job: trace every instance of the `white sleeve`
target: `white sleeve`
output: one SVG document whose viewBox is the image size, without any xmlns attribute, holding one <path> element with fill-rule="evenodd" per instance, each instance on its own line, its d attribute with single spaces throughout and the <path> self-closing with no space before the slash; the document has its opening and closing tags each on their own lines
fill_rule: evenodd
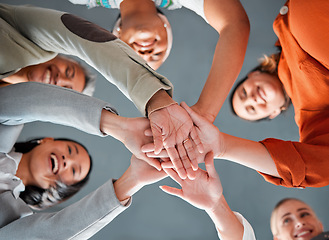
<svg viewBox="0 0 329 240">
<path fill-rule="evenodd" d="M 254 232 L 252 226 L 250 224 L 241 214 L 237 212 L 233 212 L 236 216 L 240 222 L 243 226 L 244 227 L 243 240 L 256 240 Z"/>
<path fill-rule="evenodd" d="M 177 0 L 182 6 L 189 9 L 193 11 L 200 16 L 208 23 L 208 22 L 205 16 L 204 11 L 204 0 Z"/>
</svg>

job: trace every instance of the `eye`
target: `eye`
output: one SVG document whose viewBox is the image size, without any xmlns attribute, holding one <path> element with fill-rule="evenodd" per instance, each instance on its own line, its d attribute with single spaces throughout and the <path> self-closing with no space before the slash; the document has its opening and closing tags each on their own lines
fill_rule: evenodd
<svg viewBox="0 0 329 240">
<path fill-rule="evenodd" d="M 247 98 L 247 94 L 245 88 L 244 89 L 242 86 L 241 91 L 239 91 L 239 96 L 241 100 L 245 100 Z"/>
<path fill-rule="evenodd" d="M 69 155 L 71 155 L 72 151 L 71 147 L 69 145 L 68 148 Z"/>
<path fill-rule="evenodd" d="M 286 218 L 284 219 L 283 220 L 283 224 L 285 225 L 291 222 L 291 219 L 290 218 Z"/>
<path fill-rule="evenodd" d="M 303 217 L 304 217 L 311 215 L 307 212 L 302 212 L 300 216 Z"/>
<path fill-rule="evenodd" d="M 75 74 L 75 70 L 74 67 L 70 66 L 69 65 L 66 69 L 65 73 L 67 78 L 73 78 Z"/>
<path fill-rule="evenodd" d="M 164 52 L 158 52 L 160 53 L 153 54 L 152 57 L 152 61 L 157 61 L 161 60 L 162 56 L 163 56 Z"/>
<path fill-rule="evenodd" d="M 250 105 L 246 107 L 247 112 L 251 114 L 256 114 L 256 111 L 254 107 Z"/>
</svg>

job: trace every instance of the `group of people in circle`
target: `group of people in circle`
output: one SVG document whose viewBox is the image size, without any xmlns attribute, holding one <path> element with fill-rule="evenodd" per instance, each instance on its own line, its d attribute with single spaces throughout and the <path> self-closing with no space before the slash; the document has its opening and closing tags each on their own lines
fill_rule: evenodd
<svg viewBox="0 0 329 240">
<path fill-rule="evenodd" d="M 4 239 L 20 239 L 23 233 L 26 239 L 87 239 L 103 228 L 130 205 L 132 195 L 145 186 L 169 176 L 180 185 L 181 189 L 161 185 L 163 191 L 183 199 L 198 208 L 205 210 L 214 223 L 220 239 L 256 239 L 252 227 L 242 215 L 231 210 L 224 197 L 220 179 L 214 166 L 214 158 L 230 160 L 255 170 L 271 183 L 291 188 L 323 187 L 328 185 L 326 157 L 329 153 L 327 102 L 329 61 L 326 46 L 329 3 L 323 0 L 288 0 L 274 21 L 273 28 L 278 38 L 276 53 L 262 58 L 260 65 L 256 67 L 232 89 L 241 69 L 248 42 L 250 28 L 248 17 L 239 0 L 172 0 L 68 0 L 73 3 L 120 9 L 120 14 L 111 32 L 69 13 L 30 6 L 15 6 L 0 4 L 1 29 L 0 98 L 0 197 L 2 206 L 0 221 L 0 237 Z M 169 80 L 156 72 L 169 55 L 173 40 L 170 22 L 159 8 L 171 10 L 182 7 L 189 8 L 204 19 L 220 36 L 214 52 L 212 65 L 207 79 L 197 103 L 190 107 L 185 103 L 178 104 L 172 97 L 173 86 Z M 77 192 L 87 183 L 93 164 L 87 148 L 74 140 L 46 137 L 23 142 L 16 142 L 25 123 L 41 121 L 73 127 L 90 134 L 104 137 L 109 135 L 122 142 L 132 154 L 129 167 L 119 179 L 110 179 L 103 185 L 79 201 L 55 213 L 35 212 L 65 201 Z M 231 90 L 230 101 L 232 109 L 236 116 L 249 121 L 273 119 L 292 104 L 295 111 L 295 119 L 301 139 L 297 142 L 269 138 L 258 142 L 230 135 L 220 131 L 213 123 Z M 271 227 L 274 239 L 329 239 L 320 221 L 310 206 L 299 199 L 286 198 L 279 202 L 272 212 Z M 99 72 L 133 102 L 144 117 L 129 118 L 118 115 L 118 111 L 109 103 L 91 96 L 95 86 L 95 78 L 81 64 L 66 55 L 78 57 Z M 206 171 L 199 168 L 198 163 L 205 163 Z"/>
</svg>

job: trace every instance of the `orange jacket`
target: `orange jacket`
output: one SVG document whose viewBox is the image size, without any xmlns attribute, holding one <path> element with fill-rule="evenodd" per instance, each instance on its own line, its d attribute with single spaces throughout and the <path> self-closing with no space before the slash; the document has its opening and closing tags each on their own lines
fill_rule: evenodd
<svg viewBox="0 0 329 240">
<path fill-rule="evenodd" d="M 274 21 L 273 27 L 275 32 L 278 37 L 278 43 L 282 48 L 281 56 L 278 67 L 278 75 L 292 101 L 295 111 L 295 120 L 299 128 L 300 142 L 285 141 L 274 139 L 266 139 L 260 142 L 267 148 L 275 163 L 279 173 L 282 178 L 277 178 L 261 173 L 266 180 L 274 184 L 289 187 L 320 187 L 329 185 L 329 64 L 329 0 L 291 0 L 286 2 L 285 9 L 281 8 L 281 12 Z"/>
</svg>

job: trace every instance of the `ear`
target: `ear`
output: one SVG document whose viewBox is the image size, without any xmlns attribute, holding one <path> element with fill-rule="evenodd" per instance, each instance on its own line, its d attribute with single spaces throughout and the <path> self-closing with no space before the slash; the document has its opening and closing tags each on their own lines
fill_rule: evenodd
<svg viewBox="0 0 329 240">
<path fill-rule="evenodd" d="M 40 144 L 42 144 L 49 141 L 54 141 L 54 138 L 53 138 L 48 137 L 44 138 L 40 140 Z"/>
<path fill-rule="evenodd" d="M 276 236 L 273 236 L 273 240 L 279 240 L 281 239 Z"/>
<path fill-rule="evenodd" d="M 278 116 L 281 112 L 281 109 L 280 108 L 275 110 L 269 115 L 269 119 L 273 119 Z"/>
</svg>

